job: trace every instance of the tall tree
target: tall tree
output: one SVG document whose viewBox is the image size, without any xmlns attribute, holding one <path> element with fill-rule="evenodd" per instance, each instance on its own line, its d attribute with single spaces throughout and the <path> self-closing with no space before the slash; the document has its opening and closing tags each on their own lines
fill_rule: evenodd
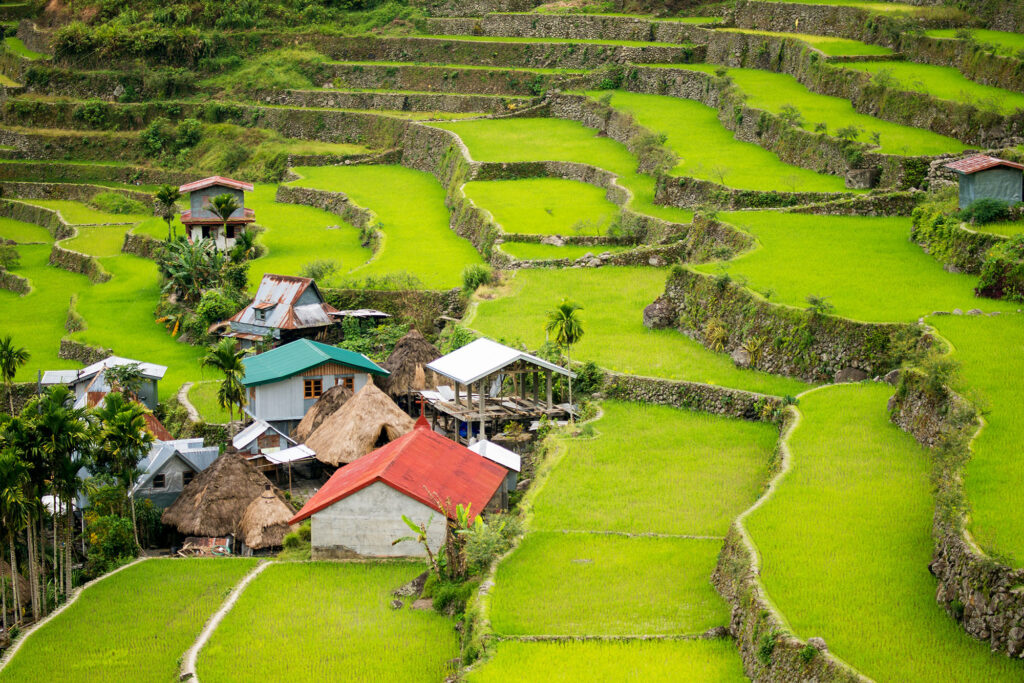
<svg viewBox="0 0 1024 683">
<path fill-rule="evenodd" d="M 15 540 L 21 531 L 29 522 L 30 505 L 25 493 L 25 488 L 28 478 L 28 470 L 11 448 L 0 452 L 0 522 L 3 526 L 3 533 L 9 549 L 10 577 L 12 588 L 16 624 L 20 619 L 21 600 L 17 577 L 17 561 L 15 549 Z M 4 587 L 3 626 L 6 632 L 7 626 L 6 590 Z"/>
<path fill-rule="evenodd" d="M 165 280 L 164 292 L 172 294 L 185 302 L 197 302 L 201 297 L 203 290 L 221 285 L 224 257 L 209 240 L 205 239 L 192 243 L 181 241 L 170 242 L 162 251 L 158 259 L 158 266 Z"/>
<path fill-rule="evenodd" d="M 14 415 L 14 406 L 12 389 L 14 379 L 19 368 L 27 363 L 30 358 L 30 352 L 23 347 L 16 347 L 11 336 L 0 337 L 0 373 L 8 393 L 10 414 Z"/>
<path fill-rule="evenodd" d="M 240 418 L 243 409 L 247 402 L 244 387 L 242 383 L 245 373 L 245 367 L 242 361 L 248 351 L 238 349 L 235 341 L 230 338 L 223 338 L 203 359 L 201 364 L 205 367 L 213 367 L 224 374 L 218 393 L 218 401 L 221 406 L 229 411 L 229 416 L 233 421 L 234 407 L 238 407 Z"/>
<path fill-rule="evenodd" d="M 233 194 L 225 193 L 213 197 L 210 201 L 210 210 L 223 221 L 224 234 L 226 239 L 227 233 L 228 221 L 231 215 L 237 210 L 241 208 Z"/>
<path fill-rule="evenodd" d="M 138 463 L 147 454 L 154 439 L 153 435 L 147 428 L 145 418 L 146 410 L 140 404 L 127 400 L 122 393 L 115 392 L 107 395 L 102 406 L 94 412 L 101 425 L 94 460 L 98 471 L 112 474 L 125 489 L 125 496 L 130 507 L 135 544 L 139 545 L 133 490 L 134 484 L 140 472 Z"/>
<path fill-rule="evenodd" d="M 182 196 L 178 189 L 174 186 L 165 184 L 160 186 L 155 196 L 161 214 L 168 226 L 168 242 L 177 236 L 173 234 L 173 222 L 176 212 L 176 203 Z"/>
<path fill-rule="evenodd" d="M 106 368 L 104 373 L 107 384 L 111 387 L 111 391 L 122 392 L 130 398 L 138 400 L 143 378 L 140 363 L 135 362 Z"/>
<path fill-rule="evenodd" d="M 571 374 L 571 353 L 572 346 L 579 342 L 584 334 L 582 322 L 578 313 L 582 309 L 581 305 L 564 298 L 561 303 L 548 313 L 548 319 L 545 329 L 548 334 L 553 336 L 555 343 L 566 349 L 569 369 Z M 571 408 L 573 402 L 572 389 L 572 376 L 568 376 L 569 402 Z M 570 409 L 570 420 L 574 418 Z"/>
</svg>

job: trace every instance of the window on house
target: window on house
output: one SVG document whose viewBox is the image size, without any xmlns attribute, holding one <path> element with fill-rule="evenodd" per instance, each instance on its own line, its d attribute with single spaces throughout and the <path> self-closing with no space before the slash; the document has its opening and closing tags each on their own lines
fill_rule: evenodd
<svg viewBox="0 0 1024 683">
<path fill-rule="evenodd" d="M 350 391 L 354 391 L 354 377 L 350 375 L 346 376 L 342 376 L 337 378 L 336 382 L 338 386 L 343 386 Z"/>
<path fill-rule="evenodd" d="M 308 399 L 313 398 L 319 398 L 322 393 L 322 379 L 306 379 L 304 382 L 304 398 Z"/>
<path fill-rule="evenodd" d="M 183 474 L 183 485 L 187 486 L 195 477 L 195 473 L 191 471 L 184 471 Z"/>
<path fill-rule="evenodd" d="M 235 239 L 235 234 L 236 226 L 232 225 L 228 225 L 226 232 L 226 237 L 230 239 Z"/>
<path fill-rule="evenodd" d="M 265 322 L 266 320 L 266 309 L 256 309 L 254 312 L 255 319 L 258 321 Z"/>
<path fill-rule="evenodd" d="M 209 239 L 211 236 L 211 226 L 202 226 L 202 239 Z"/>
<path fill-rule="evenodd" d="M 154 476 L 152 482 L 152 488 L 166 488 L 166 475 L 161 473 Z"/>
</svg>

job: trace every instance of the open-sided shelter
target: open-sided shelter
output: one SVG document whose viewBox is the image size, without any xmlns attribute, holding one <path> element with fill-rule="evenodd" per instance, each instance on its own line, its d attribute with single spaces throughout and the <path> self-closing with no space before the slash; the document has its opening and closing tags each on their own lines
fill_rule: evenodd
<svg viewBox="0 0 1024 683">
<path fill-rule="evenodd" d="M 305 445 L 315 451 L 317 459 L 329 465 L 337 466 L 353 462 L 381 446 L 411 431 L 415 422 L 393 402 L 389 397 L 371 382 L 361 389 L 337 411 L 323 422 L 307 439 Z"/>
<path fill-rule="evenodd" d="M 1024 201 L 1024 164 L 1009 161 L 981 154 L 977 154 L 945 165 L 958 174 L 959 185 L 959 208 L 964 209 L 977 199 L 990 198 L 1013 203 Z"/>
<path fill-rule="evenodd" d="M 459 504 L 469 507 L 472 520 L 483 511 L 504 508 L 507 500 L 503 483 L 508 473 L 507 469 L 432 431 L 422 415 L 411 432 L 338 470 L 290 521 L 293 525 L 310 517 L 313 559 L 337 559 L 357 557 L 423 557 L 426 553 L 421 544 L 407 540 L 393 545 L 394 540 L 410 535 L 410 531 L 402 519 L 403 514 L 417 524 L 427 524 L 427 542 L 433 552 L 444 542 L 448 518 L 453 518 Z"/>
<path fill-rule="evenodd" d="M 425 368 L 454 383 L 454 391 L 449 398 L 446 392 L 424 391 L 420 394 L 429 402 L 434 412 L 435 421 L 448 432 L 469 443 L 472 438 L 472 424 L 478 425 L 479 438 L 485 438 L 489 423 L 534 420 L 546 415 L 554 419 L 568 415 L 569 407 L 553 403 L 553 374 L 575 377 L 570 371 L 536 356 L 485 338 L 481 338 L 428 364 Z M 511 380 L 510 390 L 506 390 L 506 378 Z M 532 385 L 532 391 L 527 390 L 528 383 Z"/>
</svg>

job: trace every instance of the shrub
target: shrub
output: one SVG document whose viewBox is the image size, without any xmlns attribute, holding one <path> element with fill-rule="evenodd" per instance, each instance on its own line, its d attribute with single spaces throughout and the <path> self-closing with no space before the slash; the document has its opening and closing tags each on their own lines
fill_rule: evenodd
<svg viewBox="0 0 1024 683">
<path fill-rule="evenodd" d="M 604 372 L 594 361 L 588 361 L 577 372 L 577 376 L 573 384 L 574 392 L 581 396 L 592 394 L 600 389 L 604 381 Z"/>
<path fill-rule="evenodd" d="M 438 581 L 433 590 L 433 606 L 435 611 L 448 613 L 454 615 L 463 613 L 476 585 L 472 582 L 455 583 L 443 581 Z"/>
<path fill-rule="evenodd" d="M 834 310 L 834 305 L 827 301 L 828 297 L 816 295 L 808 295 L 806 298 L 808 305 L 806 309 L 814 315 L 826 315 L 832 313 Z"/>
<path fill-rule="evenodd" d="M 802 662 L 806 664 L 812 661 L 818 653 L 818 650 L 812 645 L 809 644 L 802 648 L 799 653 L 799 656 Z"/>
<path fill-rule="evenodd" d="M 500 556 L 510 548 L 513 541 L 522 531 L 522 524 L 517 516 L 510 514 L 498 514 L 490 516 L 486 523 L 475 525 L 467 535 L 467 541 L 465 547 L 466 560 L 471 572 L 482 571 L 486 569 L 494 559 Z"/>
<path fill-rule="evenodd" d="M 1024 302 L 1024 234 L 1018 234 L 990 249 L 982 265 L 980 277 L 975 291 L 977 295 L 993 298 L 1003 298 L 1013 301 Z"/>
<path fill-rule="evenodd" d="M 463 291 L 467 293 L 474 293 L 480 286 L 491 283 L 493 275 L 491 269 L 484 265 L 480 264 L 470 264 L 465 267 L 462 273 Z"/>
<path fill-rule="evenodd" d="M 364 326 L 357 318 L 347 317 L 342 320 L 343 339 L 337 346 L 363 354 L 375 360 L 383 360 L 388 357 L 396 344 L 410 329 L 410 323 L 400 324 L 390 320 L 378 325 L 371 323 Z"/>
<path fill-rule="evenodd" d="M 776 645 L 777 635 L 774 631 L 762 635 L 758 643 L 757 656 L 760 662 L 766 666 L 770 664 L 772 655 Z"/>
<path fill-rule="evenodd" d="M 104 574 L 136 556 L 136 550 L 131 519 L 115 515 L 98 516 L 94 513 L 87 513 L 86 517 L 89 548 L 84 574 L 88 579 Z"/>
<path fill-rule="evenodd" d="M 445 328 L 442 337 L 439 349 L 443 354 L 447 354 L 453 351 L 463 347 L 475 340 L 476 336 L 473 332 L 459 324 L 455 324 Z"/>
<path fill-rule="evenodd" d="M 341 266 L 340 262 L 334 259 L 316 259 L 303 265 L 300 271 L 300 275 L 316 280 L 324 280 L 340 270 Z"/>
<path fill-rule="evenodd" d="M 803 118 L 801 113 L 797 107 L 791 104 L 784 104 L 780 109 L 779 116 L 783 121 L 792 126 L 801 126 L 803 122 Z"/>
<path fill-rule="evenodd" d="M 16 268 L 20 262 L 20 256 L 16 249 L 15 245 L 0 244 L 0 270 L 8 270 L 12 268 Z"/>
<path fill-rule="evenodd" d="M 220 321 L 230 317 L 236 312 L 235 303 L 219 290 L 209 290 L 204 292 L 196 309 L 196 314 L 206 327 Z"/>
<path fill-rule="evenodd" d="M 90 201 L 90 205 L 97 209 L 108 213 L 117 214 L 146 214 L 148 211 L 145 205 L 138 201 L 116 192 L 102 192 L 95 195 Z"/>
<path fill-rule="evenodd" d="M 1006 220 L 1010 217 L 1009 203 L 1002 200 L 991 198 L 981 198 L 970 203 L 961 213 L 961 218 L 966 221 L 983 224 L 999 221 Z"/>
</svg>

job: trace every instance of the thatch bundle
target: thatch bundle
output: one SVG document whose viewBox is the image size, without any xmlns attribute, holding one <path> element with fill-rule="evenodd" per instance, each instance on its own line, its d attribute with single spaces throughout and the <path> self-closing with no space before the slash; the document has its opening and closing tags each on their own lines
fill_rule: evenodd
<svg viewBox="0 0 1024 683">
<path fill-rule="evenodd" d="M 309 437 L 326 419 L 332 415 L 353 396 L 352 391 L 342 385 L 338 385 L 330 388 L 322 394 L 291 433 L 291 437 L 298 443 L 304 443 Z"/>
<path fill-rule="evenodd" d="M 425 366 L 442 355 L 435 346 L 425 339 L 417 329 L 411 329 L 403 338 L 398 341 L 394 349 L 382 366 L 391 373 L 381 380 L 381 388 L 391 396 L 396 398 L 417 391 L 434 388 L 441 382 L 441 378 L 432 371 L 426 369 Z"/>
<path fill-rule="evenodd" d="M 367 383 L 359 392 L 319 426 L 306 441 L 305 445 L 315 451 L 317 459 L 325 463 L 336 466 L 349 463 L 412 430 L 415 422 L 405 413 L 383 392 L 371 383 Z"/>
<path fill-rule="evenodd" d="M 165 510 L 162 516 L 162 523 L 176 527 L 183 534 L 190 536 L 211 537 L 238 535 L 240 521 L 247 508 L 254 499 L 262 495 L 270 481 L 239 454 L 225 453 L 187 485 L 174 503 Z"/>
<path fill-rule="evenodd" d="M 289 530 L 288 522 L 296 512 L 273 492 L 269 483 L 262 494 L 251 502 L 245 510 L 239 525 L 240 534 L 244 539 L 246 545 L 253 549 L 282 546 L 284 536 Z"/>
</svg>

